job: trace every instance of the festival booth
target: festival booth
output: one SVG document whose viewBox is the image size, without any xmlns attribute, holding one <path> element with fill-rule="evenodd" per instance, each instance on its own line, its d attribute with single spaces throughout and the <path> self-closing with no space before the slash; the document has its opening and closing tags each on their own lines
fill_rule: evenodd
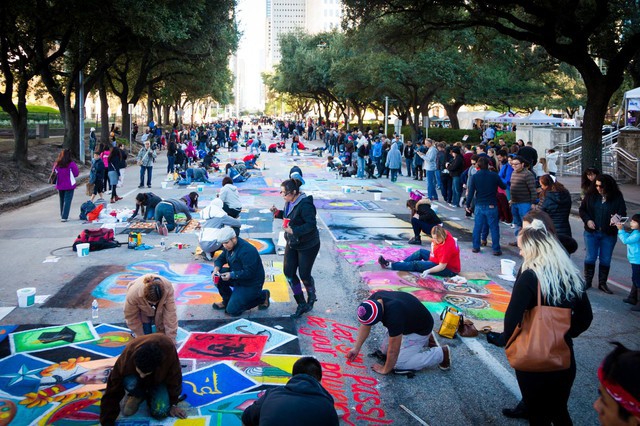
<svg viewBox="0 0 640 426">
<path fill-rule="evenodd" d="M 623 101 L 624 103 L 624 127 L 628 125 L 634 126 L 638 126 L 638 119 L 636 118 L 640 116 L 639 110 L 640 112 L 640 87 L 625 92 Z M 632 113 L 630 118 L 630 113 Z"/>
<path fill-rule="evenodd" d="M 545 114 L 538 110 L 536 110 L 528 116 L 513 119 L 513 124 L 517 124 L 516 139 L 522 139 L 525 143 L 529 141 L 533 142 L 533 146 L 538 152 L 539 157 L 544 157 L 546 150 L 555 146 L 554 133 L 554 126 L 563 122 L 562 118 L 553 117 Z"/>
</svg>

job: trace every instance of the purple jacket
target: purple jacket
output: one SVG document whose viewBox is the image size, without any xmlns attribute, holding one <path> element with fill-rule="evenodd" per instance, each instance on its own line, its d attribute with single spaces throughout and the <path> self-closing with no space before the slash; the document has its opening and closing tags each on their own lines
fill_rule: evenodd
<svg viewBox="0 0 640 426">
<path fill-rule="evenodd" d="M 77 186 L 71 184 L 71 173 L 73 173 L 73 176 L 77 178 L 79 174 L 78 168 L 75 162 L 71 161 L 68 167 L 64 168 L 60 168 L 56 166 L 53 167 L 57 171 L 57 175 L 56 190 L 74 190 Z"/>
</svg>

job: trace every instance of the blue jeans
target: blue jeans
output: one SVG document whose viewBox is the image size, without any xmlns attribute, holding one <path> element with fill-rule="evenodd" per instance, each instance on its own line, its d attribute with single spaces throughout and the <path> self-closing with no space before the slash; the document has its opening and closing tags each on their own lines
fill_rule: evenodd
<svg viewBox="0 0 640 426">
<path fill-rule="evenodd" d="M 595 265 L 597 258 L 600 262 L 600 266 L 610 267 L 612 254 L 617 241 L 617 235 L 610 236 L 598 231 L 590 232 L 584 231 L 584 237 L 586 248 L 586 254 L 584 262 L 586 264 Z"/>
<path fill-rule="evenodd" d="M 437 171 L 434 170 L 430 171 L 426 171 L 427 185 L 427 197 L 431 200 L 438 200 L 438 197 L 436 187 L 437 183 L 436 178 L 436 172 Z"/>
<path fill-rule="evenodd" d="M 68 219 L 74 193 L 74 189 L 70 190 L 59 190 L 58 193 L 59 194 L 60 210 L 61 219 L 67 220 Z"/>
<path fill-rule="evenodd" d="M 527 202 L 522 203 L 512 203 L 511 207 L 513 219 L 512 223 L 515 225 L 515 233 L 516 237 L 517 237 L 521 228 L 522 228 L 523 218 L 531 209 L 531 203 Z"/>
<path fill-rule="evenodd" d="M 300 155 L 298 148 L 298 143 L 296 142 L 291 144 L 291 155 L 294 155 L 294 150 L 299 157 Z"/>
<path fill-rule="evenodd" d="M 220 280 L 217 286 L 219 292 L 223 300 L 223 303 L 226 307 L 226 311 L 229 315 L 238 316 L 244 312 L 263 303 L 267 295 L 266 291 L 262 290 L 262 286 L 246 287 L 238 285 L 238 281 L 232 280 L 226 281 Z M 219 271 L 222 273 L 229 272 L 229 268 L 223 268 Z"/>
<path fill-rule="evenodd" d="M 423 272 L 426 270 L 438 265 L 439 264 L 429 261 L 430 251 L 425 249 L 419 249 L 406 258 L 404 261 L 398 262 L 392 262 L 390 266 L 392 270 L 419 272 Z M 435 275 L 449 277 L 457 275 L 447 268 L 443 269 L 445 270 L 432 274 Z"/>
<path fill-rule="evenodd" d="M 493 252 L 500 252 L 501 250 L 500 244 L 499 217 L 497 205 L 476 205 L 474 212 L 474 226 L 472 238 L 473 244 L 472 243 L 473 249 L 480 249 L 482 235 L 487 228 L 491 231 L 492 247 Z M 486 240 L 486 235 L 483 239 Z"/>
<path fill-rule="evenodd" d="M 167 155 L 168 164 L 167 167 L 167 173 L 174 173 L 175 165 L 175 156 L 173 155 Z"/>
<path fill-rule="evenodd" d="M 135 397 L 145 399 L 147 402 L 151 416 L 155 419 L 161 420 L 169 416 L 171 405 L 167 388 L 165 384 L 152 385 L 148 388 L 144 387 L 144 382 L 135 374 L 124 376 L 123 381 L 123 385 L 128 394 Z"/>
<path fill-rule="evenodd" d="M 411 219 L 411 223 L 413 230 L 415 238 L 421 238 L 421 231 L 430 236 L 432 228 L 437 225 L 431 223 L 420 221 L 419 219 L 412 217 Z"/>
<path fill-rule="evenodd" d="M 413 166 L 413 158 L 405 158 L 405 160 L 407 171 L 407 176 L 412 176 Z"/>
<path fill-rule="evenodd" d="M 357 157 L 357 177 L 360 178 L 364 178 L 365 176 L 365 158 L 363 157 Z"/>
<path fill-rule="evenodd" d="M 144 186 L 144 181 L 145 173 L 146 171 L 147 177 L 147 186 L 151 186 L 152 175 L 152 171 L 153 167 L 151 166 L 140 166 L 140 181 L 139 186 Z"/>
<path fill-rule="evenodd" d="M 442 187 L 441 172 L 440 170 L 436 170 L 435 177 L 436 177 L 437 189 L 439 189 Z"/>
<path fill-rule="evenodd" d="M 166 222 L 167 230 L 172 232 L 175 228 L 175 210 L 174 206 L 167 202 L 160 202 L 156 207 L 154 216 L 156 221 L 161 224 L 163 222 L 163 218 Z"/>
<path fill-rule="evenodd" d="M 377 172 L 377 177 L 381 177 L 383 173 L 382 157 L 373 157 L 373 162 L 375 163 Z"/>
<path fill-rule="evenodd" d="M 396 182 L 397 181 L 397 177 L 398 175 L 399 169 L 390 169 L 390 178 L 392 182 Z"/>
<path fill-rule="evenodd" d="M 458 207 L 460 200 L 462 187 L 461 189 L 461 178 L 458 176 L 454 177 L 452 177 L 452 199 L 451 203 L 455 206 Z"/>
</svg>

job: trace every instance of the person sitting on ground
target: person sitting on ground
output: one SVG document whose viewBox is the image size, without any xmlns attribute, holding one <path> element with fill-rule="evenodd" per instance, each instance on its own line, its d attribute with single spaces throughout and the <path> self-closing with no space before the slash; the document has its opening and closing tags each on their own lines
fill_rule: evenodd
<svg viewBox="0 0 640 426">
<path fill-rule="evenodd" d="M 222 298 L 222 302 L 212 304 L 213 309 L 222 310 L 232 316 L 239 316 L 245 311 L 257 306 L 261 309 L 267 309 L 270 305 L 270 290 L 263 290 L 265 271 L 258 250 L 248 242 L 237 236 L 233 228 L 225 227 L 220 231 L 218 239 L 223 248 L 222 252 L 215 260 L 212 278 Z M 228 263 L 228 267 L 223 266 Z"/>
<path fill-rule="evenodd" d="M 126 346 L 116 362 L 107 382 L 107 387 L 101 399 L 100 408 L 100 425 L 113 426 L 120 412 L 120 401 L 127 392 L 128 398 L 124 406 L 123 416 L 131 416 L 137 412 L 140 404 L 146 400 L 149 406 L 151 416 L 155 419 L 161 420 L 169 416 L 185 419 L 187 415 L 183 408 L 177 406 L 182 390 L 182 374 L 181 367 L 174 341 L 163 334 L 155 333 L 134 339 Z"/>
<path fill-rule="evenodd" d="M 276 143 L 272 143 L 268 146 L 267 151 L 270 153 L 275 153 L 281 151 L 281 149 L 280 144 Z"/>
<path fill-rule="evenodd" d="M 285 386 L 277 387 L 269 390 L 255 402 L 244 410 L 242 417 L 242 423 L 246 426 L 291 426 L 298 425 L 303 418 L 305 426 L 323 426 L 338 425 L 339 421 L 334 405 L 333 397 L 321 386 L 322 370 L 320 362 L 312 357 L 302 357 L 293 364 L 292 377 Z"/>
<path fill-rule="evenodd" d="M 162 201 L 157 204 L 154 215 L 158 232 L 164 234 L 163 230 L 170 232 L 174 230 L 176 226 L 175 223 L 175 215 L 179 213 L 185 213 L 188 222 L 192 219 L 189 209 L 183 199 L 179 200 L 173 199 L 168 199 Z M 166 220 L 166 228 L 162 221 Z"/>
<path fill-rule="evenodd" d="M 379 374 L 398 373 L 432 367 L 438 365 L 441 370 L 449 370 L 451 365 L 451 358 L 449 346 L 438 347 L 432 336 L 434 321 L 432 315 L 419 299 L 409 293 L 397 291 L 377 291 L 357 307 L 357 316 L 360 323 L 357 335 L 355 346 L 345 355 L 349 361 L 355 361 L 364 343 L 367 339 L 374 324 L 381 322 L 386 328 L 387 338 L 383 339 L 379 350 L 372 354 L 385 364 L 373 364 L 372 369 Z"/>
<path fill-rule="evenodd" d="M 256 162 L 260 155 L 258 151 L 256 154 L 250 154 L 244 157 L 243 161 L 247 169 L 256 169 Z"/>
<path fill-rule="evenodd" d="M 128 284 L 124 308 L 124 317 L 127 325 L 135 336 L 139 337 L 154 333 L 153 327 L 155 326 L 156 332 L 164 334 L 176 342 L 178 322 L 173 285 L 166 279 L 154 274 L 145 274 Z"/>
<path fill-rule="evenodd" d="M 222 187 L 219 191 L 218 196 L 223 202 L 223 209 L 227 214 L 233 218 L 238 218 L 241 212 L 242 208 L 242 203 L 241 203 L 237 187 L 233 184 L 233 180 L 229 176 L 225 176 L 222 181 Z"/>
<path fill-rule="evenodd" d="M 216 152 L 212 150 L 205 154 L 202 161 L 202 165 L 205 169 L 209 169 L 212 168 L 216 171 L 220 171 L 219 164 L 220 160 L 216 157 L 215 153 Z"/>
<path fill-rule="evenodd" d="M 407 200 L 406 207 L 411 211 L 411 224 L 413 229 L 414 235 L 408 242 L 410 244 L 421 245 L 421 231 L 428 235 L 431 235 L 431 231 L 433 227 L 441 224 L 442 222 L 435 212 L 431 207 L 431 201 L 427 198 L 423 198 L 418 201 L 411 199 Z"/>
<path fill-rule="evenodd" d="M 614 341 L 615 349 L 607 355 L 598 370 L 597 375 L 599 380 L 598 399 L 592 404 L 598 415 L 600 424 L 604 426 L 631 425 L 640 425 L 640 351 L 634 351 L 627 348 L 620 343 Z"/>
<path fill-rule="evenodd" d="M 188 194 L 180 198 L 182 199 L 188 208 L 190 212 L 196 212 L 198 208 L 198 203 L 199 195 L 197 192 L 193 191 Z"/>
<path fill-rule="evenodd" d="M 233 164 L 228 163 L 225 169 L 225 173 L 235 182 L 244 182 L 252 175 L 246 172 L 246 167 L 244 163 L 240 164 L 236 164 L 232 165 Z"/>
<path fill-rule="evenodd" d="M 154 218 L 155 211 L 156 205 L 162 201 L 163 199 L 151 192 L 146 193 L 138 193 L 136 197 L 136 207 L 134 212 L 128 221 L 133 221 L 140 210 L 143 220 L 150 220 Z"/>
<path fill-rule="evenodd" d="M 226 226 L 232 227 L 238 236 L 240 232 L 241 223 L 239 219 L 233 218 L 226 213 L 223 208 L 223 202 L 220 198 L 216 198 L 206 207 L 201 210 L 201 218 L 206 221 L 201 230 L 199 236 L 199 244 L 203 252 L 206 259 L 210 261 L 214 252 L 220 249 L 222 245 L 219 236 L 221 230 Z"/>
<path fill-rule="evenodd" d="M 461 271 L 460 254 L 460 250 L 453 236 L 441 226 L 434 226 L 431 231 L 432 240 L 431 251 L 424 249 L 420 249 L 415 252 L 402 261 L 394 262 L 387 261 L 382 255 L 377 259 L 381 267 L 401 271 L 409 271 L 446 277 L 452 277 L 457 275 Z"/>
</svg>

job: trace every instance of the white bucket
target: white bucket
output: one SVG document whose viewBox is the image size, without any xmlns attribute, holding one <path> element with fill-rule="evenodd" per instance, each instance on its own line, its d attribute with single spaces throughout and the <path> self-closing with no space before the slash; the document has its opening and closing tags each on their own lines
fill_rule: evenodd
<svg viewBox="0 0 640 426">
<path fill-rule="evenodd" d="M 198 185 L 197 188 L 197 192 L 198 192 L 202 193 L 204 190 L 204 185 Z"/>
<path fill-rule="evenodd" d="M 507 259 L 501 259 L 501 274 L 503 275 L 510 276 L 514 276 L 514 271 L 516 263 L 515 261 Z"/>
<path fill-rule="evenodd" d="M 342 187 L 343 193 L 350 193 L 351 191 L 351 187 L 347 186 L 344 186 Z"/>
<path fill-rule="evenodd" d="M 88 243 L 80 243 L 82 244 L 77 244 L 76 248 L 78 257 L 85 257 L 89 255 L 90 248 L 90 244 Z"/>
<path fill-rule="evenodd" d="M 162 182 L 161 183 L 162 189 L 167 189 L 168 183 L 169 182 L 164 181 Z"/>
<path fill-rule="evenodd" d="M 411 193 L 413 189 L 412 187 L 406 187 L 406 191 L 407 193 Z"/>
<path fill-rule="evenodd" d="M 374 193 L 374 200 L 376 201 L 380 201 L 381 199 L 381 195 L 383 194 L 379 193 Z"/>
<path fill-rule="evenodd" d="M 22 288 L 17 291 L 18 302 L 18 306 L 22 308 L 32 306 L 35 302 L 36 288 L 29 287 L 27 288 Z"/>
</svg>

